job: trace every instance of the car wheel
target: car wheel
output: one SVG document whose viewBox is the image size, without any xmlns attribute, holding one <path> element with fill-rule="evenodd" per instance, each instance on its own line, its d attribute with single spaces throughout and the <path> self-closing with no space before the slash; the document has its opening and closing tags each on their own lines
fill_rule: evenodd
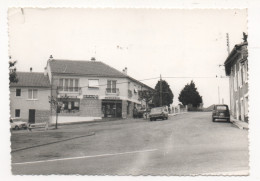
<svg viewBox="0 0 260 181">
<path fill-rule="evenodd" d="M 14 129 L 16 130 L 19 130 L 19 127 L 17 126 L 16 125 Z"/>
<path fill-rule="evenodd" d="M 227 122 L 230 122 L 230 118 L 229 119 L 228 117 Z"/>
<path fill-rule="evenodd" d="M 152 117 L 151 119 L 150 117 L 150 121 L 153 121 Z"/>
<path fill-rule="evenodd" d="M 212 121 L 215 122 L 215 118 L 212 118 Z"/>
</svg>

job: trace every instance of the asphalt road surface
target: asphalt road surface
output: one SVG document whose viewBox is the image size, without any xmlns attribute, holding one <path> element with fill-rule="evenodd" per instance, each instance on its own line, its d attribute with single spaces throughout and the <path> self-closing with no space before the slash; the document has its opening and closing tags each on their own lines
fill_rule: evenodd
<svg viewBox="0 0 260 181">
<path fill-rule="evenodd" d="M 161 121 L 160 120 L 151 122 L 147 120 L 139 119 L 97 123 L 98 124 L 84 124 L 76 125 L 82 129 L 88 131 L 94 131 L 95 135 L 44 146 L 29 149 L 12 153 L 12 174 L 19 175 L 75 174 L 86 175 L 177 175 L 210 174 L 217 175 L 221 174 L 228 175 L 240 175 L 248 174 L 249 167 L 248 164 L 249 157 L 248 150 L 248 134 L 247 130 L 241 130 L 237 128 L 230 123 L 224 122 L 211 122 L 211 113 L 188 113 L 171 117 L 167 120 Z"/>
</svg>

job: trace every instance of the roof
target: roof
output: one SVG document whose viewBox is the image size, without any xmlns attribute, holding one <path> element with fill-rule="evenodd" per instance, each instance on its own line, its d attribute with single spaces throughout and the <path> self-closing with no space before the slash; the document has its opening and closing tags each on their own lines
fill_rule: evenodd
<svg viewBox="0 0 260 181">
<path fill-rule="evenodd" d="M 10 83 L 10 87 L 50 87 L 50 84 L 48 76 L 45 76 L 43 72 L 16 72 L 18 80 L 18 82 L 16 83 Z"/>
<path fill-rule="evenodd" d="M 232 68 L 233 63 L 236 59 L 236 58 L 240 52 L 238 51 L 242 48 L 240 47 L 247 46 L 248 44 L 248 42 L 245 42 L 235 45 L 231 52 L 228 56 L 224 63 L 225 67 L 226 75 L 230 75 L 231 71 L 231 66 Z"/>
<path fill-rule="evenodd" d="M 89 61 L 69 60 L 53 59 L 48 61 L 50 68 L 51 72 L 54 74 L 64 74 L 69 75 L 86 76 L 105 77 L 124 78 L 128 78 L 133 81 L 138 83 L 150 89 L 152 89 L 152 88 L 135 79 L 120 71 L 100 61 Z"/>
<path fill-rule="evenodd" d="M 102 62 L 98 61 L 88 61 L 60 60 L 54 59 L 50 61 L 49 62 L 51 68 L 51 72 L 55 74 L 55 73 L 60 74 L 72 74 L 79 75 L 98 76 L 107 76 L 124 78 L 127 77 L 125 74 L 109 66 Z"/>
</svg>

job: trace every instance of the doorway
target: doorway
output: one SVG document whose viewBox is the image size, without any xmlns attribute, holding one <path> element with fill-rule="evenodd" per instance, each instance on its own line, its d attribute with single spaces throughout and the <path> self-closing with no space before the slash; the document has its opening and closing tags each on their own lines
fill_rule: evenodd
<svg viewBox="0 0 260 181">
<path fill-rule="evenodd" d="M 118 118 L 122 117 L 122 101 L 120 100 L 103 100 L 102 103 L 102 111 L 105 118 Z"/>
<path fill-rule="evenodd" d="M 27 122 L 31 123 L 35 123 L 35 109 L 29 109 L 29 121 Z"/>
</svg>

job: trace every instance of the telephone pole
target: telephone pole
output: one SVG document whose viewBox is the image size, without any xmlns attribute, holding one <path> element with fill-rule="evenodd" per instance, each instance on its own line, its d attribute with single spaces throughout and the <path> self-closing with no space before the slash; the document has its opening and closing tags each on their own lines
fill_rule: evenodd
<svg viewBox="0 0 260 181">
<path fill-rule="evenodd" d="M 162 78 L 160 73 L 160 106 L 162 106 Z"/>
</svg>

